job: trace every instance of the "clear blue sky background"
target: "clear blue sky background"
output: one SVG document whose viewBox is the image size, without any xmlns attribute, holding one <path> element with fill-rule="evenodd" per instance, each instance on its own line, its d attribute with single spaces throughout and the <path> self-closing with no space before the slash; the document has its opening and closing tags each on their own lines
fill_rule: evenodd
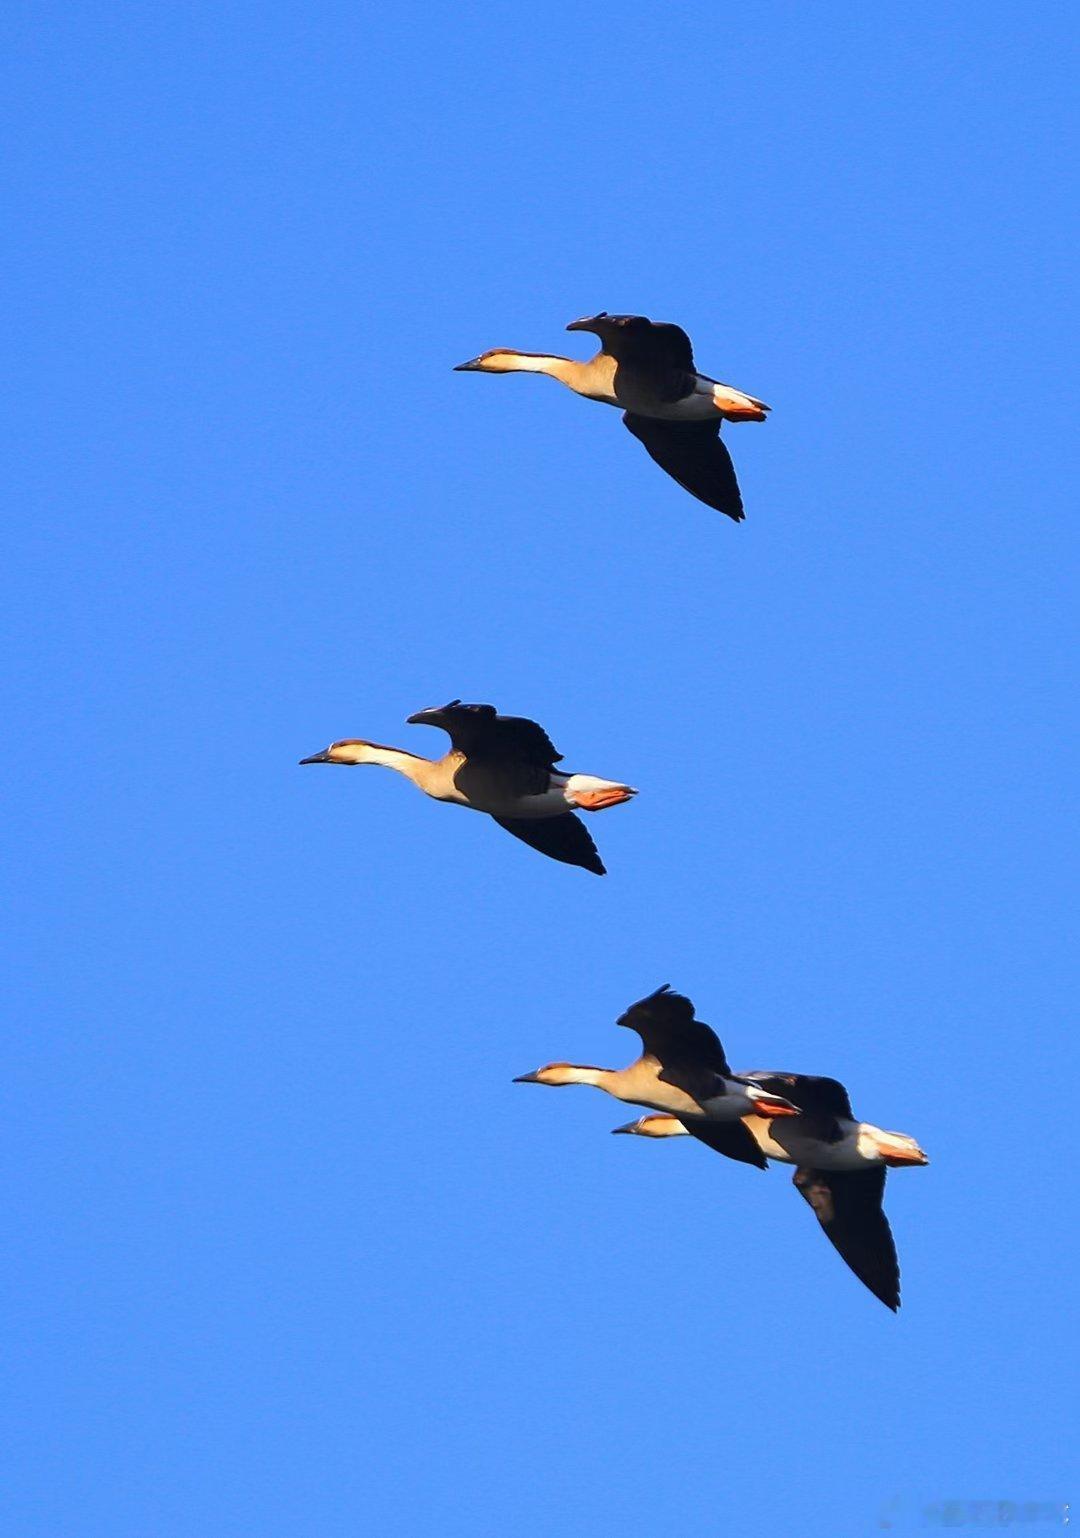
<svg viewBox="0 0 1080 1538">
<path fill-rule="evenodd" d="M 360 1532 L 572 1538 L 629 1532 L 864 1534 L 947 1497 L 1061 1501 L 1077 1494 L 1073 1037 L 1067 898 L 1073 879 L 1069 448 L 1077 409 L 1070 389 L 1067 70 L 1073 8 L 1000 4 L 663 8 L 624 7 L 12 4 L 5 17 L 9 319 L 6 752 L 13 990 L 5 1085 L 6 1531 L 21 1538 L 343 1538 Z M 919 1136 L 933 1163 L 889 1180 L 906 1306 L 894 1319 L 840 1265 L 780 1168 L 759 1175 L 697 1148 L 609 1138 L 624 1111 L 596 1093 L 514 1087 L 511 1077 L 553 1057 L 620 1064 L 634 1044 L 611 1024 L 626 1003 L 667 980 L 690 993 L 736 1060 L 840 1075 L 863 1116 Z M 450 366 L 494 344 L 583 352 L 564 323 L 601 307 L 684 323 L 704 368 L 772 402 L 770 423 L 729 431 L 749 514 L 738 528 L 678 491 L 608 413 L 542 380 L 460 377 Z M 441 749 L 404 717 L 457 694 L 544 721 L 573 768 L 632 780 L 640 799 L 591 822 L 612 874 L 604 882 L 543 860 L 482 821 L 432 805 L 388 773 L 297 768 L 296 760 L 342 735 Z"/>
</svg>

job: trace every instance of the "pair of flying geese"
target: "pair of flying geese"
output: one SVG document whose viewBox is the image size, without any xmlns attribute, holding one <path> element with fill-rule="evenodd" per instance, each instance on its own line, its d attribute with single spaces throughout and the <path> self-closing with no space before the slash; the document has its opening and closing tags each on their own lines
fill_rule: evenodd
<svg viewBox="0 0 1080 1538">
<path fill-rule="evenodd" d="M 813 1210 L 827 1237 L 856 1276 L 892 1311 L 900 1307 L 899 1270 L 894 1242 L 882 1205 L 888 1166 L 925 1165 L 928 1160 L 915 1139 L 855 1119 L 846 1089 L 835 1079 L 768 1070 L 733 1074 L 718 1036 L 696 1016 L 691 1000 L 664 987 L 631 1006 L 616 1022 L 639 1034 L 642 1054 L 627 1068 L 616 1070 L 560 1062 L 550 1063 L 514 1081 L 557 1086 L 586 1083 L 621 1101 L 648 1108 L 654 1112 L 613 1131 L 655 1138 L 689 1135 L 732 1160 L 765 1168 L 768 1159 L 796 1166 L 792 1183 Z"/>
<path fill-rule="evenodd" d="M 796 1165 L 794 1184 L 812 1207 L 831 1242 L 857 1276 L 891 1309 L 899 1307 L 899 1275 L 892 1236 L 882 1208 L 886 1165 L 927 1163 L 915 1140 L 855 1120 L 846 1090 L 834 1079 L 774 1072 L 733 1075 L 716 1034 L 696 1018 L 689 1000 L 664 988 L 629 1009 L 618 1021 L 641 1035 L 644 1053 L 625 1070 L 552 1063 L 517 1081 L 559 1085 L 584 1082 L 654 1112 L 615 1131 L 653 1138 L 690 1135 L 733 1160 L 763 1167 L 769 1159 Z M 572 323 L 567 330 L 595 332 L 601 350 L 589 362 L 497 348 L 457 367 L 465 371 L 546 373 L 585 397 L 624 409 L 624 423 L 659 465 L 696 498 L 739 521 L 745 516 L 735 472 L 719 431 L 723 421 L 762 421 L 769 409 L 763 402 L 696 372 L 688 336 L 677 326 L 604 313 Z M 602 875 L 606 870 L 578 811 L 596 812 L 629 800 L 637 791 L 623 782 L 559 770 L 562 761 L 545 729 L 529 719 L 498 715 L 493 705 L 454 702 L 410 716 L 407 721 L 445 730 L 451 750 L 436 760 L 361 739 L 341 739 L 300 763 L 375 764 L 397 770 L 433 799 L 487 813 L 505 830 L 548 857 Z"/>
<path fill-rule="evenodd" d="M 595 333 L 601 345 L 588 361 L 507 349 L 492 349 L 459 366 L 458 370 L 491 373 L 530 372 L 554 377 L 584 397 L 624 409 L 624 422 L 658 464 L 694 496 L 739 522 L 745 514 L 732 462 L 719 434 L 723 421 L 764 421 L 768 408 L 762 401 L 696 372 L 689 337 L 680 327 L 639 316 L 600 314 L 572 322 L 567 330 Z M 452 703 L 444 708 L 422 711 L 408 720 L 444 728 L 451 737 L 451 751 L 439 760 L 428 760 L 406 751 L 358 739 L 339 740 L 303 763 L 380 764 L 402 773 L 432 798 L 486 812 L 507 831 L 550 857 L 602 875 L 605 868 L 576 810 L 597 811 L 632 798 L 635 789 L 621 782 L 565 773 L 555 768 L 562 760 L 544 729 L 527 719 L 498 716 L 493 706 Z"/>
</svg>

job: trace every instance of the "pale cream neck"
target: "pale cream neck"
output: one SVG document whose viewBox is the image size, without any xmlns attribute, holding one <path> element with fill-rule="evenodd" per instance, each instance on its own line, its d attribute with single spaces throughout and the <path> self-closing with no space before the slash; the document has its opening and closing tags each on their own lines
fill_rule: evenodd
<svg viewBox="0 0 1080 1538">
<path fill-rule="evenodd" d="M 366 744 L 363 751 L 363 757 L 356 761 L 368 764 L 375 764 L 395 770 L 422 787 L 435 765 L 432 761 L 402 750 L 375 744 Z"/>
<path fill-rule="evenodd" d="M 497 355 L 497 363 L 491 368 L 491 372 L 529 372 L 546 375 L 556 379 L 579 393 L 588 395 L 595 392 L 598 385 L 606 383 L 600 376 L 602 371 L 599 367 L 605 355 L 587 361 L 577 360 L 554 355 L 533 354 L 508 351 Z"/>
<path fill-rule="evenodd" d="M 569 1065 L 573 1077 L 568 1081 L 575 1084 L 582 1084 L 602 1089 L 613 1095 L 612 1080 L 617 1078 L 617 1070 L 575 1065 Z"/>
</svg>

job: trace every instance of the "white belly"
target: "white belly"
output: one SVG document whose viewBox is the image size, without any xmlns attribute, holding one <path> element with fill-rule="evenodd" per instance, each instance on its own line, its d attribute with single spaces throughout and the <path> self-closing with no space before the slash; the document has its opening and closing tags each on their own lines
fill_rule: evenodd
<svg viewBox="0 0 1080 1538">
<path fill-rule="evenodd" d="M 541 819 L 564 816 L 578 809 L 593 811 L 629 798 L 636 793 L 632 787 L 598 777 L 578 774 L 568 775 L 554 770 L 550 772 L 548 789 L 538 793 L 507 796 L 496 777 L 487 776 L 467 766 L 438 786 L 427 790 L 438 799 L 454 802 L 502 818 Z"/>
<path fill-rule="evenodd" d="M 857 1132 L 855 1128 L 836 1143 L 828 1143 L 807 1136 L 800 1127 L 798 1118 L 785 1117 L 769 1119 L 754 1116 L 746 1120 L 760 1150 L 769 1158 L 782 1162 L 832 1170 L 867 1170 L 873 1162 L 859 1154 Z"/>
<path fill-rule="evenodd" d="M 550 788 L 544 794 L 522 798 L 514 803 L 514 810 L 505 815 L 542 818 L 564 815 L 577 809 L 594 810 L 605 801 L 605 793 L 636 793 L 619 782 L 615 782 L 599 777 L 581 774 L 566 775 L 558 771 L 552 771 Z"/>
<path fill-rule="evenodd" d="M 553 787 L 540 794 L 510 798 L 494 794 L 485 794 L 474 789 L 471 795 L 466 795 L 459 787 L 451 786 L 435 795 L 436 799 L 490 815 L 508 819 L 541 819 L 564 815 L 573 810 L 561 789 Z"/>
<path fill-rule="evenodd" d="M 661 401 L 645 390 L 640 393 L 633 388 L 633 381 L 628 381 L 620 387 L 618 395 L 610 398 L 609 403 L 637 415 L 655 419 L 677 421 L 716 420 L 718 415 L 711 382 L 699 380 L 691 394 L 674 401 Z"/>
<path fill-rule="evenodd" d="M 572 810 L 562 786 L 553 783 L 547 791 L 541 794 L 521 797 L 503 809 L 499 809 L 497 815 L 534 819 L 541 819 L 564 815 Z"/>
<path fill-rule="evenodd" d="M 553 773 L 549 776 L 547 790 L 533 794 L 512 794 L 506 783 L 506 777 L 483 763 L 452 765 L 438 779 L 424 787 L 433 798 L 502 818 L 544 818 L 566 814 L 571 808 L 564 792 L 567 776 Z"/>
<path fill-rule="evenodd" d="M 697 376 L 693 392 L 676 401 L 660 401 L 646 392 L 638 395 L 631 383 L 621 388 L 618 399 L 610 401 L 635 414 L 655 419 L 686 422 L 695 421 L 716 422 L 718 417 L 736 420 L 742 417 L 762 418 L 766 409 L 761 402 L 732 387 L 715 382 L 703 376 Z"/>
<path fill-rule="evenodd" d="M 716 422 L 718 415 L 711 388 L 705 389 L 699 387 L 694 393 L 676 402 L 656 403 L 644 414 L 661 420 L 682 421 L 705 421 Z"/>
</svg>

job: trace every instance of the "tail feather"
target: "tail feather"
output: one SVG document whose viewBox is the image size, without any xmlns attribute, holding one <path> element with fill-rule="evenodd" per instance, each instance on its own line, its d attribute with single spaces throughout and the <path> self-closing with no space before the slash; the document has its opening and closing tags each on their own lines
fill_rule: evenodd
<svg viewBox="0 0 1080 1538">
<path fill-rule="evenodd" d="M 613 782 L 586 775 L 571 775 L 564 786 L 564 796 L 577 808 L 587 811 L 597 811 L 625 802 L 637 794 L 636 789 L 620 782 Z"/>
<path fill-rule="evenodd" d="M 764 421 L 771 408 L 763 401 L 730 387 L 716 384 L 713 391 L 713 403 L 725 419 L 732 421 Z"/>
</svg>

